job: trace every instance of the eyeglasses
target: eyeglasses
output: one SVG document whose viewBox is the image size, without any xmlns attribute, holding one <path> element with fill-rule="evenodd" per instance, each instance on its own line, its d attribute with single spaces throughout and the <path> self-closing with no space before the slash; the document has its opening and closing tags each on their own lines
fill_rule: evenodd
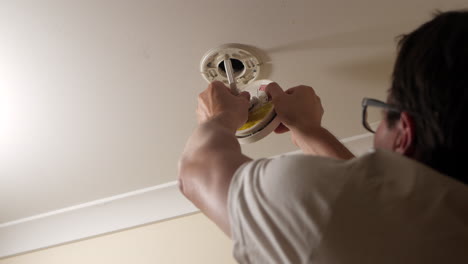
<svg viewBox="0 0 468 264">
<path fill-rule="evenodd" d="M 401 110 L 393 106 L 378 100 L 369 98 L 363 98 L 362 103 L 363 110 L 362 113 L 362 123 L 365 129 L 372 133 L 376 133 L 375 132 L 371 125 L 374 125 L 379 122 L 383 119 L 386 112 L 390 111 L 400 115 Z"/>
</svg>

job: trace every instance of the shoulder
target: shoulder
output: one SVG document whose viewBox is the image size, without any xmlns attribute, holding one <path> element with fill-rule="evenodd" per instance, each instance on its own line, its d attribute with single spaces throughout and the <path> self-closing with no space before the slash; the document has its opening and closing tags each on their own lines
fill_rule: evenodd
<svg viewBox="0 0 468 264">
<path fill-rule="evenodd" d="M 237 170 L 232 180 L 230 189 L 234 190 L 238 188 L 246 188 L 251 191 L 260 190 L 273 193 L 290 191 L 295 193 L 303 188 L 307 188 L 310 192 L 312 187 L 328 182 L 333 182 L 345 178 L 345 173 L 353 163 L 344 161 L 308 155 L 288 155 L 277 158 L 254 160 L 243 165 Z"/>
<path fill-rule="evenodd" d="M 231 183 L 228 201 L 229 214 L 234 244 L 234 254 L 239 261 L 247 263 L 307 263 L 311 254 L 329 246 L 335 248 L 344 245 L 348 248 L 364 249 L 363 245 L 357 245 L 353 239 L 364 234 L 377 234 L 376 237 L 384 235 L 378 224 L 396 228 L 385 234 L 390 237 L 400 237 L 411 233 L 398 233 L 399 228 L 407 223 L 407 214 L 417 223 L 418 217 L 435 213 L 434 204 L 440 204 L 440 197 L 451 201 L 451 207 L 462 208 L 467 203 L 466 186 L 457 185 L 449 178 L 434 171 L 423 164 L 395 153 L 378 150 L 349 161 L 343 161 L 304 155 L 294 155 L 271 159 L 262 159 L 248 162 L 238 169 Z M 368 247 L 379 246 L 379 240 L 368 239 Z M 412 214 L 413 208 L 418 208 L 418 212 L 429 212 L 426 214 Z M 350 223 L 345 225 L 343 219 Z"/>
<path fill-rule="evenodd" d="M 376 180 L 388 182 L 391 181 L 396 182 L 400 181 L 405 182 L 412 180 L 423 180 L 424 182 L 435 181 L 452 181 L 448 176 L 444 175 L 439 172 L 416 160 L 397 153 L 380 149 L 378 150 L 374 150 L 363 156 L 353 161 L 353 173 L 355 180 Z"/>
<path fill-rule="evenodd" d="M 392 152 L 381 150 L 372 151 L 358 158 L 346 161 L 308 155 L 286 155 L 275 158 L 267 159 L 259 159 L 248 162 L 244 164 L 236 171 L 232 180 L 230 190 L 233 191 L 240 188 L 249 189 L 249 191 L 263 190 L 275 193 L 281 191 L 290 191 L 294 193 L 304 188 L 309 192 L 331 185 L 336 189 L 339 184 L 351 179 L 355 181 L 379 179 L 382 180 L 386 177 L 398 178 L 398 175 L 407 174 L 411 174 L 416 175 L 416 172 L 430 173 L 431 169 L 421 163 Z M 438 174 L 434 170 L 433 174 Z"/>
<path fill-rule="evenodd" d="M 239 168 L 232 179 L 228 199 L 228 208 L 234 245 L 234 253 L 237 260 L 266 263 L 284 262 L 293 263 L 301 263 L 311 250 L 318 245 L 327 221 L 330 216 L 332 202 L 338 196 L 342 186 L 346 181 L 346 172 L 351 163 L 343 161 L 304 155 L 290 155 L 272 159 L 260 159 L 246 163 Z M 274 241 L 284 241 L 280 245 Z"/>
</svg>

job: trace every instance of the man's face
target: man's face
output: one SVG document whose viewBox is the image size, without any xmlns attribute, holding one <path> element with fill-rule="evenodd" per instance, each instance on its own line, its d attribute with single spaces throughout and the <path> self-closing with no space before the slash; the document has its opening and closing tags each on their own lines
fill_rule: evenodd
<svg viewBox="0 0 468 264">
<path fill-rule="evenodd" d="M 374 148 L 378 148 L 383 149 L 394 151 L 394 149 L 396 137 L 397 132 L 395 128 L 397 126 L 393 126 L 391 129 L 388 125 L 386 118 L 384 118 L 379 125 L 375 133 L 374 138 Z"/>
<path fill-rule="evenodd" d="M 414 122 L 411 117 L 407 112 L 401 112 L 398 121 L 397 119 L 391 127 L 385 117 L 380 124 L 376 131 L 374 138 L 374 148 L 379 149 L 377 148 L 384 149 L 402 154 L 408 156 L 414 155 L 414 136 L 415 138 L 414 129 Z"/>
<path fill-rule="evenodd" d="M 398 130 L 397 128 L 399 120 L 390 127 L 386 117 L 388 113 L 384 112 L 382 116 L 382 120 L 379 125 L 374 135 L 374 149 L 383 149 L 392 151 L 396 151 L 396 147 L 398 138 Z M 392 104 L 391 96 L 389 95 L 386 100 L 388 104 Z"/>
</svg>

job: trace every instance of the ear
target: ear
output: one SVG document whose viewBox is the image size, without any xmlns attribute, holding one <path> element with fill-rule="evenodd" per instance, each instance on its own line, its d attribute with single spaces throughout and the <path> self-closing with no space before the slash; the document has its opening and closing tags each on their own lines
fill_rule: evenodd
<svg viewBox="0 0 468 264">
<path fill-rule="evenodd" d="M 415 126 L 414 119 L 406 112 L 402 112 L 400 115 L 400 119 L 396 125 L 397 133 L 393 148 L 394 148 L 394 151 L 402 154 L 406 156 L 411 156 L 414 154 L 415 132 Z"/>
</svg>

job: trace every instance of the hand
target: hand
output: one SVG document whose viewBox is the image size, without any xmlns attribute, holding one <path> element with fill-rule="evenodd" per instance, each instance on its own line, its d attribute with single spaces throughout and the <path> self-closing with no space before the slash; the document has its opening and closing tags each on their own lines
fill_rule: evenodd
<svg viewBox="0 0 468 264">
<path fill-rule="evenodd" d="M 205 122 L 214 118 L 219 118 L 224 126 L 235 131 L 247 121 L 248 115 L 248 110 L 250 106 L 250 94 L 247 92 L 243 92 L 236 96 L 231 93 L 230 89 L 221 82 L 215 81 L 210 84 L 206 90 L 199 94 L 198 99 L 198 107 L 196 112 L 199 123 Z"/>
<path fill-rule="evenodd" d="M 266 88 L 266 92 L 271 98 L 275 107 L 275 110 L 282 124 L 274 131 L 278 133 L 283 133 L 292 130 L 300 131 L 303 133 L 307 133 L 311 132 L 315 129 L 321 128 L 321 122 L 324 111 L 320 99 L 316 94 L 313 88 L 303 85 L 291 88 L 284 92 L 280 86 L 276 83 L 270 83 Z"/>
</svg>

